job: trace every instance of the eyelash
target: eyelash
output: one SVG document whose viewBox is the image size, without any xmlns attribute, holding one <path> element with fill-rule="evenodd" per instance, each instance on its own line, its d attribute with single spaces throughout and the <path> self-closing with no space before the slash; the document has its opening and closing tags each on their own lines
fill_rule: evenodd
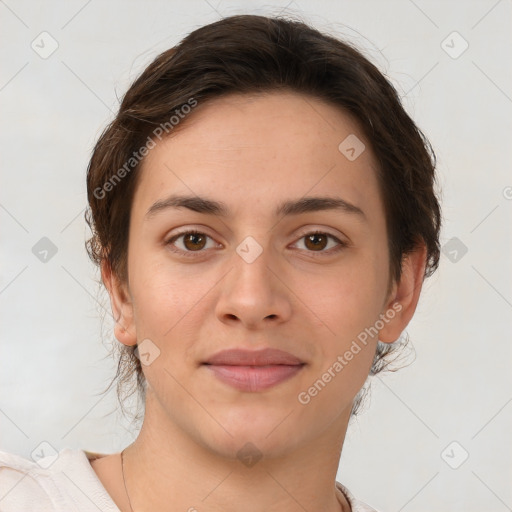
<svg viewBox="0 0 512 512">
<path fill-rule="evenodd" d="M 329 238 L 337 242 L 338 246 L 327 251 L 323 250 L 319 252 L 313 251 L 307 251 L 314 257 L 319 257 L 331 255 L 337 253 L 348 246 L 348 244 L 331 234 L 327 232 L 319 230 L 313 230 L 315 231 L 308 232 L 300 236 L 298 240 L 303 239 L 308 236 L 318 234 L 325 235 Z M 171 251 L 180 255 L 187 257 L 196 257 L 196 254 L 204 253 L 204 250 L 194 251 L 185 251 L 177 248 L 172 244 L 179 238 L 189 234 L 198 235 L 203 235 L 211 239 L 213 238 L 203 232 L 194 230 L 187 230 L 172 236 L 169 240 L 165 242 L 165 245 L 169 247 Z"/>
</svg>

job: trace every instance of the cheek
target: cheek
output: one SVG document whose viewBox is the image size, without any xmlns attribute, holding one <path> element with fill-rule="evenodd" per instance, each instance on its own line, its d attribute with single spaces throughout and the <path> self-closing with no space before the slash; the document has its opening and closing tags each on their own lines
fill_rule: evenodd
<svg viewBox="0 0 512 512">
<path fill-rule="evenodd" d="M 148 262 L 144 265 L 134 277 L 131 287 L 136 301 L 135 306 L 135 315 L 138 334 L 162 340 L 172 337 L 173 333 L 180 330 L 194 315 L 198 305 L 211 287 L 206 278 L 194 279 L 184 273 L 177 270 L 168 264 Z"/>
<path fill-rule="evenodd" d="M 379 282 L 378 273 L 366 267 L 364 272 L 352 272 L 337 280 L 329 279 L 321 286 L 316 286 L 310 297 L 310 307 L 316 310 L 327 328 L 317 331 L 313 334 L 318 351 L 317 356 L 311 365 L 310 371 L 298 397 L 300 404 L 307 404 L 307 413 L 313 417 L 334 417 L 348 406 L 367 378 L 373 361 L 378 337 L 370 328 L 375 324 L 379 314 Z"/>
<path fill-rule="evenodd" d="M 176 401 L 184 400 L 183 391 L 178 383 L 187 380 L 195 370 L 197 355 L 194 351 L 199 337 L 199 331 L 204 319 L 206 303 L 204 299 L 212 285 L 208 285 L 208 279 L 199 279 L 195 280 L 171 269 L 169 265 L 148 264 L 133 278 L 132 293 L 135 299 L 134 317 L 139 343 L 143 340 L 151 340 L 146 351 L 140 347 L 141 353 L 147 352 L 151 354 L 149 364 L 141 366 L 149 386 L 170 405 L 177 407 Z"/>
<path fill-rule="evenodd" d="M 134 315 L 138 341 L 147 338 L 162 339 L 162 335 L 170 329 L 177 321 L 176 317 L 183 317 L 187 308 L 187 300 L 188 294 L 184 293 L 183 283 L 179 281 L 179 273 L 173 272 L 171 266 L 165 264 L 161 256 L 157 257 L 159 252 L 152 247 L 155 243 L 142 233 L 132 231 L 130 234 L 128 268 L 129 284 L 134 306 Z M 138 239 L 138 243 L 133 241 Z"/>
<path fill-rule="evenodd" d="M 380 308 L 385 290 L 386 277 L 383 272 L 384 266 L 380 260 L 362 252 L 353 253 L 340 267 L 327 275 L 315 278 L 314 283 L 305 295 L 307 299 L 306 303 L 323 319 L 334 335 L 339 335 L 343 337 L 356 334 L 358 330 L 367 326 L 368 322 L 374 322 L 380 313 Z"/>
<path fill-rule="evenodd" d="M 323 322 L 322 336 L 318 343 L 322 355 L 312 369 L 315 374 L 319 376 L 329 369 L 338 376 L 343 372 L 344 377 L 335 379 L 339 385 L 343 381 L 343 386 L 348 386 L 356 391 L 365 380 L 373 360 L 377 342 L 377 336 L 373 328 L 381 312 L 382 297 L 385 293 L 386 275 L 382 273 L 385 263 L 369 255 L 355 254 L 351 261 L 347 260 L 347 264 L 334 275 L 318 280 L 308 296 L 308 305 Z M 329 374 L 324 377 L 329 380 Z M 336 383 L 332 388 L 337 388 Z"/>
</svg>

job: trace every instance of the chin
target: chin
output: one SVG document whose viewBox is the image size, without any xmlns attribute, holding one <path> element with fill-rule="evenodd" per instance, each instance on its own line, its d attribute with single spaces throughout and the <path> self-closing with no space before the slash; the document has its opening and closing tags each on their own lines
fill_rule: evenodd
<svg viewBox="0 0 512 512">
<path fill-rule="evenodd" d="M 271 410 L 262 406 L 237 410 L 233 407 L 225 414 L 217 414 L 212 411 L 213 415 L 224 428 L 219 427 L 212 430 L 207 424 L 197 433 L 201 439 L 201 443 L 207 446 L 210 451 L 229 459 L 239 459 L 246 455 L 250 457 L 252 451 L 254 456 L 263 456 L 267 458 L 281 457 L 292 451 L 306 441 L 308 430 L 306 424 L 293 413 L 293 408 L 278 407 Z"/>
<path fill-rule="evenodd" d="M 252 460 L 266 459 L 283 457 L 289 453 L 293 452 L 300 440 L 294 439 L 292 440 L 289 435 L 282 436 L 278 435 L 266 437 L 259 432 L 254 432 L 254 430 L 245 430 L 245 431 L 233 433 L 233 437 L 226 436 L 221 440 L 209 438 L 202 441 L 206 443 L 209 450 L 216 455 L 231 460 L 238 460 L 249 467 Z"/>
</svg>

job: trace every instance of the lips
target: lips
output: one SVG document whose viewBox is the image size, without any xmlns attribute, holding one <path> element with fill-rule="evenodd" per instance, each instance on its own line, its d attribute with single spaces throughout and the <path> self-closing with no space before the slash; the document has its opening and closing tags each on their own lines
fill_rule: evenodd
<svg viewBox="0 0 512 512">
<path fill-rule="evenodd" d="M 268 348 L 256 351 L 251 351 L 240 349 L 225 350 L 217 353 L 208 359 L 205 364 L 220 365 L 247 366 L 287 365 L 299 365 L 304 363 L 301 360 L 289 353 L 280 350 Z"/>
<path fill-rule="evenodd" d="M 224 383 L 239 390 L 249 392 L 256 392 L 265 390 L 277 385 L 295 376 L 306 364 L 292 354 L 279 350 L 270 348 L 256 351 L 237 349 L 221 351 L 210 357 L 203 365 L 217 378 Z"/>
</svg>

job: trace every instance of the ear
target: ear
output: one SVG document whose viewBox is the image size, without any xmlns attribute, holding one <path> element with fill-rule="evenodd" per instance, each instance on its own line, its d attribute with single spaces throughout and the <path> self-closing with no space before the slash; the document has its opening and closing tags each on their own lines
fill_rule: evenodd
<svg viewBox="0 0 512 512">
<path fill-rule="evenodd" d="M 127 285 L 119 280 L 113 271 L 109 263 L 105 259 L 101 264 L 101 274 L 103 282 L 109 294 L 113 316 L 115 321 L 114 333 L 117 340 L 127 346 L 135 345 L 137 341 L 134 317 L 133 306 L 128 289 Z"/>
<path fill-rule="evenodd" d="M 386 300 L 384 309 L 381 318 L 388 320 L 384 322 L 384 327 L 380 330 L 378 339 L 385 343 L 392 343 L 398 340 L 398 339 L 410 321 L 416 309 L 423 283 L 426 264 L 427 251 L 425 245 L 422 241 L 414 250 L 403 257 L 402 262 L 402 270 L 399 282 L 393 284 L 391 292 Z"/>
</svg>

